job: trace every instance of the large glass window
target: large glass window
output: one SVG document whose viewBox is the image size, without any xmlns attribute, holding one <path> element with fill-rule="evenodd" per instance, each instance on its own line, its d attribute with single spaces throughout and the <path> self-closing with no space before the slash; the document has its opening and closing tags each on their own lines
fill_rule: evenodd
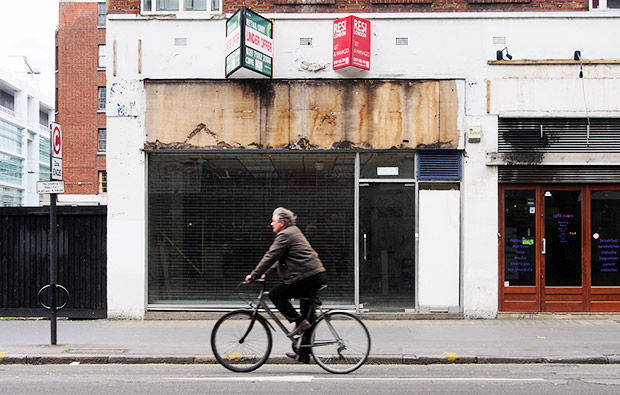
<svg viewBox="0 0 620 395">
<path fill-rule="evenodd" d="M 536 190 L 505 190 L 504 195 L 505 219 L 503 239 L 504 247 L 504 286 L 534 286 L 536 282 L 536 205 Z"/>
<path fill-rule="evenodd" d="M 22 196 L 23 194 L 21 190 L 13 188 L 7 187 L 0 187 L 0 206 L 7 207 L 16 207 L 22 205 Z"/>
<path fill-rule="evenodd" d="M 0 119 L 0 147 L 2 150 L 17 154 L 22 154 L 22 135 L 23 129 L 18 127 L 17 126 Z"/>
<path fill-rule="evenodd" d="M 230 304 L 235 286 L 255 267 L 272 242 L 274 236 L 269 225 L 273 210 L 280 205 L 296 212 L 298 225 L 319 255 L 327 270 L 330 286 L 324 298 L 326 302 L 353 303 L 354 291 L 354 153 L 290 153 L 198 154 L 190 155 L 151 153 L 149 157 L 148 186 L 149 197 L 148 298 L 150 304 Z M 278 281 L 275 274 L 272 281 Z"/>
<path fill-rule="evenodd" d="M 620 191 L 591 191 L 591 270 L 592 286 L 620 286 Z"/>
<path fill-rule="evenodd" d="M 23 160 L 18 158 L 7 155 L 0 153 L 0 181 L 2 181 L 20 185 L 22 184 L 22 178 Z"/>
<path fill-rule="evenodd" d="M 365 179 L 412 179 L 415 177 L 414 172 L 414 153 L 386 153 L 370 152 L 360 154 L 360 178 Z"/>
</svg>

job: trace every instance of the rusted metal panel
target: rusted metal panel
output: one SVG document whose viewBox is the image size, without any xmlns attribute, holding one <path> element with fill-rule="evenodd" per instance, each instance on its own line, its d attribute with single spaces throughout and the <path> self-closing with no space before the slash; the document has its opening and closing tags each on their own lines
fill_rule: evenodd
<svg viewBox="0 0 620 395">
<path fill-rule="evenodd" d="M 439 113 L 439 148 L 453 148 L 458 146 L 460 132 L 458 126 L 458 118 L 451 115 L 452 114 L 458 114 L 459 104 L 456 83 L 454 80 L 447 80 L 443 81 L 439 81 L 440 100 Z"/>
<path fill-rule="evenodd" d="M 205 148 L 346 149 L 398 149 L 426 147 L 457 148 L 461 133 L 458 127 L 460 105 L 455 81 L 357 80 L 269 80 L 249 80 L 245 81 L 151 81 L 145 82 L 147 103 L 146 117 L 147 149 L 170 148 Z"/>
</svg>

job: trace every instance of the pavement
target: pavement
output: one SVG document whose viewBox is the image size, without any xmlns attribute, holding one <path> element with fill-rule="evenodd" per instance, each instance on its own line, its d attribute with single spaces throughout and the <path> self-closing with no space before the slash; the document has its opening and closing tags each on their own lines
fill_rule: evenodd
<svg viewBox="0 0 620 395">
<path fill-rule="evenodd" d="M 527 363 L 547 363 L 620 364 L 620 318 L 585 319 L 493 319 L 481 320 L 459 319 L 385 319 L 363 319 L 371 334 L 371 353 L 367 364 Z M 172 364 L 215 363 L 210 346 L 210 332 L 216 320 L 75 320 L 59 319 L 57 323 L 57 345 L 51 345 L 51 322 L 46 319 L 0 319 L 0 364 L 64 364 L 75 363 L 98 364 L 114 363 L 123 364 L 167 363 Z M 274 344 L 269 363 L 295 363 L 283 355 L 290 350 L 290 343 L 280 331 L 273 334 Z"/>
</svg>

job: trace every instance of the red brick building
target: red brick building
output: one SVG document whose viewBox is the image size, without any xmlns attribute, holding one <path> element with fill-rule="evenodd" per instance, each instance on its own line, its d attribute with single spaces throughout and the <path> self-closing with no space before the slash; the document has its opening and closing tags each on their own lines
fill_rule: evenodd
<svg viewBox="0 0 620 395">
<path fill-rule="evenodd" d="M 367 13 L 402 12 L 488 12 L 507 11 L 512 12 L 535 11 L 586 11 L 590 8 L 588 0 L 559 0 L 555 1 L 543 0 L 368 0 L 364 1 L 354 0 L 283 0 L 261 1 L 236 1 L 222 1 L 222 11 L 226 14 L 231 14 L 241 7 L 247 7 L 259 13 L 289 13 L 302 12 L 306 13 L 345 12 Z M 108 12 L 112 14 L 140 14 L 140 0 L 108 0 Z M 599 8 L 599 2 L 595 0 L 592 8 Z"/>
<path fill-rule="evenodd" d="M 102 202 L 103 195 L 96 198 L 91 197 L 106 193 L 106 119 L 105 108 L 106 76 L 105 65 L 106 3 L 98 1 L 82 1 L 68 0 L 59 2 L 59 24 L 56 38 L 57 66 L 56 96 L 57 120 L 63 127 L 63 175 L 66 195 L 90 195 L 87 199 Z"/>
</svg>

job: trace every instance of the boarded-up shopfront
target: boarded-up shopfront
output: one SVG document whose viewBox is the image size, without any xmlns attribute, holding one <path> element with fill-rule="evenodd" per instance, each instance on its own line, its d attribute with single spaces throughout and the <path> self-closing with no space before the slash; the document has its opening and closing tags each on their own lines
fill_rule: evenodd
<svg viewBox="0 0 620 395">
<path fill-rule="evenodd" d="M 325 299 L 328 303 L 381 311 L 422 309 L 441 304 L 446 310 L 459 308 L 459 244 L 460 170 L 464 83 L 460 80 L 315 80 L 145 81 L 148 176 L 148 301 L 150 309 L 227 306 L 235 303 L 231 290 L 255 266 L 274 238 L 268 225 L 274 208 L 283 205 L 297 213 L 299 224 L 327 268 L 330 287 Z M 441 228 L 444 236 L 440 243 L 449 254 L 439 265 L 432 264 L 433 248 L 418 246 L 416 234 L 428 234 Z M 428 273 L 427 292 L 419 289 L 416 273 Z M 445 288 L 440 303 L 432 298 L 439 286 Z M 417 214 L 433 208 L 434 217 Z"/>
</svg>

